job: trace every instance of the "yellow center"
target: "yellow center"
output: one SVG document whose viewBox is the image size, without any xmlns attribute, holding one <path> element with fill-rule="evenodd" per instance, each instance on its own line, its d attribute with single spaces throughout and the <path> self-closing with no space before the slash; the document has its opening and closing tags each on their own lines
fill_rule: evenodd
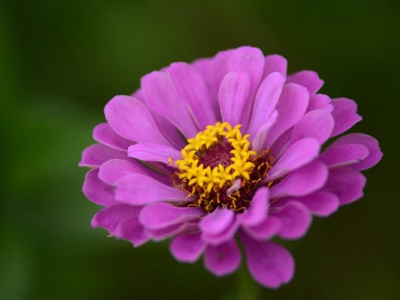
<svg viewBox="0 0 400 300">
<path fill-rule="evenodd" d="M 182 150 L 182 159 L 175 162 L 179 170 L 178 177 L 182 180 L 187 180 L 189 186 L 198 186 L 204 188 L 209 194 L 215 186 L 221 188 L 225 185 L 232 185 L 236 179 L 246 180 L 250 180 L 250 172 L 254 169 L 255 164 L 249 160 L 257 153 L 249 149 L 250 145 L 249 134 L 243 135 L 240 131 L 241 125 L 236 125 L 234 128 L 226 122 L 222 123 L 218 122 L 215 126 L 209 125 L 203 132 L 199 132 L 194 138 L 188 139 L 188 143 Z M 207 156 L 207 153 L 218 152 L 222 155 L 224 150 L 231 155 L 227 158 L 231 159 L 228 164 L 226 154 L 219 164 L 216 157 L 217 165 L 212 166 L 202 163 L 202 157 Z"/>
</svg>

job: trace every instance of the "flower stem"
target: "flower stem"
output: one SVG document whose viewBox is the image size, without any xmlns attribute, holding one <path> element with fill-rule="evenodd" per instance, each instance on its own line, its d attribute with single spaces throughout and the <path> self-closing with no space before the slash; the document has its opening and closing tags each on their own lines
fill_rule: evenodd
<svg viewBox="0 0 400 300">
<path fill-rule="evenodd" d="M 258 300 L 259 287 L 257 283 L 256 283 L 249 273 L 246 267 L 246 264 L 242 264 L 236 275 L 237 275 L 237 299 L 240 300 Z"/>
</svg>

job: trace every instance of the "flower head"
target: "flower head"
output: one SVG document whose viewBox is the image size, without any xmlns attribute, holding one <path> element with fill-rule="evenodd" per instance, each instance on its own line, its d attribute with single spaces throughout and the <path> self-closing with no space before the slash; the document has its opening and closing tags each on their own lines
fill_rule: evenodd
<svg viewBox="0 0 400 300">
<path fill-rule="evenodd" d="M 116 96 L 105 107 L 106 122 L 95 127 L 93 137 L 98 143 L 84 150 L 80 165 L 90 167 L 83 188 L 85 195 L 94 203 L 104 206 L 93 218 L 91 226 L 106 228 L 113 236 L 131 241 L 136 247 L 150 240 L 157 241 L 172 238 L 170 249 L 173 256 L 180 262 L 195 262 L 203 255 L 206 269 L 219 277 L 233 272 L 240 266 L 241 258 L 238 242 L 243 244 L 248 267 L 255 280 L 266 287 L 275 288 L 290 281 L 294 272 L 294 259 L 285 248 L 268 240 L 275 236 L 285 239 L 296 239 L 303 236 L 311 225 L 312 215 L 329 216 L 341 206 L 361 198 L 366 180 L 360 171 L 374 166 L 382 157 L 377 140 L 365 134 L 349 134 L 339 137 L 321 153 L 321 147 L 328 139 L 342 134 L 360 120 L 355 102 L 345 98 L 330 99 L 327 95 L 317 94 L 323 82 L 314 71 L 304 71 L 286 76 L 286 59 L 278 55 L 264 56 L 258 48 L 242 47 L 236 49 L 220 52 L 215 57 L 198 60 L 191 64 L 174 63 L 160 71 L 145 75 L 141 81 L 141 87 L 133 96 Z"/>
</svg>

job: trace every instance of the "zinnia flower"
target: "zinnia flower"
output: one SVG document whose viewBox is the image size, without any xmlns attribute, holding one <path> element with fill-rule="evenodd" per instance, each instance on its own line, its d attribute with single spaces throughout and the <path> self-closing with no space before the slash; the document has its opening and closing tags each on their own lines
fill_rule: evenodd
<svg viewBox="0 0 400 300">
<path fill-rule="evenodd" d="M 114 237 L 129 240 L 136 247 L 150 240 L 157 241 L 171 238 L 170 251 L 177 261 L 193 263 L 203 255 L 205 268 L 219 277 L 234 272 L 241 264 L 241 253 L 238 243 L 242 243 L 249 271 L 257 282 L 273 289 L 290 281 L 294 272 L 294 261 L 288 250 L 269 240 L 276 236 L 285 239 L 298 239 L 306 233 L 311 223 L 313 215 L 325 217 L 336 211 L 339 206 L 348 204 L 362 197 L 366 179 L 360 172 L 375 165 L 382 157 L 378 142 L 368 135 L 357 133 L 340 136 L 321 153 L 321 146 L 331 138 L 342 134 L 360 120 L 355 102 L 345 98 L 330 99 L 327 95 L 316 93 L 324 83 L 314 71 L 304 71 L 286 76 L 287 61 L 280 55 L 264 56 L 260 49 L 249 47 L 240 48 L 221 52 L 214 57 L 197 60 L 191 64 L 179 62 L 144 76 L 141 81 L 141 87 L 133 96 L 116 96 L 105 107 L 106 122 L 94 127 L 93 137 L 98 143 L 85 149 L 79 165 L 92 168 L 86 175 L 83 192 L 93 202 L 104 207 L 92 219 L 92 227 L 105 227 Z"/>
</svg>

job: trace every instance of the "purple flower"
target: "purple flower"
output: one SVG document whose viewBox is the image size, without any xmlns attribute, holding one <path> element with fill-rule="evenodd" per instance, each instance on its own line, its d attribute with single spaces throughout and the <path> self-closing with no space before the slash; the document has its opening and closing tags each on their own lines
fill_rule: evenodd
<svg viewBox="0 0 400 300">
<path fill-rule="evenodd" d="M 321 147 L 328 139 L 342 134 L 360 120 L 355 102 L 345 98 L 330 99 L 327 95 L 316 93 L 324 83 L 314 71 L 304 71 L 286 76 L 286 59 L 278 55 L 264 56 L 260 49 L 248 47 L 219 52 L 215 57 L 198 60 L 190 64 L 180 62 L 143 76 L 140 88 L 133 96 L 116 96 L 105 107 L 106 123 L 98 124 L 92 135 L 98 143 L 85 149 L 79 165 L 92 168 L 86 175 L 83 192 L 91 201 L 104 207 L 92 218 L 92 227 L 104 227 L 115 237 L 131 241 L 136 247 L 150 240 L 157 241 L 171 238 L 170 251 L 178 261 L 193 263 L 203 255 L 205 268 L 217 276 L 233 273 L 240 265 L 242 255 L 237 243 L 242 242 L 249 271 L 257 282 L 267 287 L 276 288 L 292 279 L 294 271 L 294 259 L 285 248 L 268 240 L 276 236 L 285 239 L 297 239 L 305 235 L 312 221 L 312 215 L 324 217 L 334 213 L 340 205 L 348 204 L 362 197 L 366 179 L 360 172 L 375 165 L 382 157 L 377 140 L 367 135 L 358 133 L 344 135 L 335 140 L 321 153 Z"/>
</svg>

